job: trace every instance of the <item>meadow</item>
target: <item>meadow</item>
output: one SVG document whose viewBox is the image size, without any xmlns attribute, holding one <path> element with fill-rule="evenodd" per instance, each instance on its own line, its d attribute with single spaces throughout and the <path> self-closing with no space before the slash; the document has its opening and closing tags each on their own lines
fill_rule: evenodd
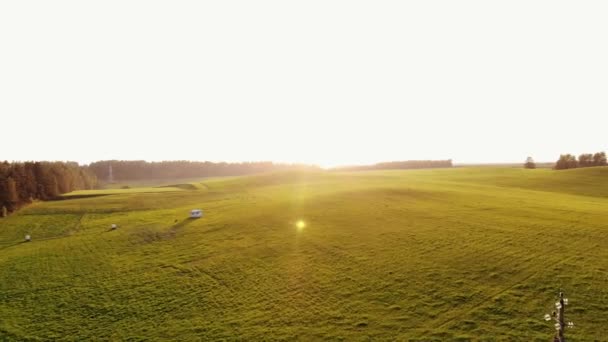
<svg viewBox="0 0 608 342">
<path fill-rule="evenodd" d="M 106 189 L 68 194 L 65 200 L 35 203 L 0 222 L 0 340 L 18 341 L 37 340 L 207 340 L 466 341 L 549 341 L 554 331 L 553 324 L 542 319 L 551 310 L 561 288 L 569 299 L 565 317 L 575 323 L 575 328 L 567 331 L 568 341 L 605 341 L 608 322 L 608 168 L 590 168 L 561 171 L 506 168 L 457 168 L 428 170 L 352 172 L 286 172 L 243 177 L 207 179 L 127 189 Z M 202 208 L 206 215 L 200 219 L 188 219 L 189 209 Z M 32 242 L 22 242 L 25 234 L 32 235 Z M 111 223 L 120 226 L 110 231 Z"/>
</svg>

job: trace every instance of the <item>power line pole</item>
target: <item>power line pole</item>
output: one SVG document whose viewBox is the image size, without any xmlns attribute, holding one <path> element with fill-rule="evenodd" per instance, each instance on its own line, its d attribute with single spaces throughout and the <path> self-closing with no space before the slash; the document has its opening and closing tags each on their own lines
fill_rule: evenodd
<svg viewBox="0 0 608 342">
<path fill-rule="evenodd" d="M 566 342 L 565 335 L 565 327 L 574 328 L 574 322 L 569 322 L 566 324 L 564 316 L 565 312 L 565 306 L 568 305 L 568 298 L 564 298 L 564 293 L 560 291 L 559 297 L 559 301 L 555 303 L 556 311 L 553 311 L 551 315 L 547 314 L 545 316 L 545 320 L 549 321 L 553 318 L 556 323 L 554 325 L 557 331 L 554 337 L 553 342 Z"/>
<path fill-rule="evenodd" d="M 112 165 L 110 163 L 109 167 L 109 171 L 108 182 L 110 183 L 114 183 L 114 181 Z"/>
</svg>

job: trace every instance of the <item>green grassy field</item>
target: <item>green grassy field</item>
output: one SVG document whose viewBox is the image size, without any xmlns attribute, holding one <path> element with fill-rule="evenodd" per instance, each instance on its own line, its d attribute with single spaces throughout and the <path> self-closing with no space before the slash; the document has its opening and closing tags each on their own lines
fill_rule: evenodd
<svg viewBox="0 0 608 342">
<path fill-rule="evenodd" d="M 503 168 L 460 168 L 456 169 L 346 173 L 284 173 L 173 184 L 163 188 L 110 190 L 91 194 L 102 196 L 33 204 L 0 223 L 0 340 L 27 340 L 327 340 L 362 341 L 375 340 L 548 341 L 553 332 L 552 323 L 543 321 L 543 315 L 551 311 L 559 288 L 563 288 L 571 301 L 565 314 L 577 327 L 568 331 L 569 341 L 607 340 L 608 312 L 608 167 L 562 171 Z M 200 207 L 206 212 L 203 219 L 189 220 L 188 211 Z M 21 243 L 28 232 L 34 241 Z M 119 230 L 109 231 L 110 224 L 119 224 Z M 306 223 L 304 229 L 295 225 L 300 219 Z"/>
</svg>

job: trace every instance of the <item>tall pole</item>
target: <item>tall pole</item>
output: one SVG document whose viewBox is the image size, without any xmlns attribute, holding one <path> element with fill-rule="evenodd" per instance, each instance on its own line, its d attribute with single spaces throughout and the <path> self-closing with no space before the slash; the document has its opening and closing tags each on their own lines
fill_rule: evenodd
<svg viewBox="0 0 608 342">
<path fill-rule="evenodd" d="M 565 327 L 574 328 L 574 323 L 570 321 L 566 323 L 564 316 L 565 316 L 565 306 L 568 305 L 568 299 L 564 297 L 564 293 L 560 291 L 559 296 L 559 301 L 555 303 L 555 310 L 550 314 L 545 314 L 544 318 L 547 322 L 552 320 L 555 322 L 554 326 L 556 331 L 557 331 L 554 335 L 553 342 L 566 342 L 565 333 Z"/>
<path fill-rule="evenodd" d="M 566 342 L 564 335 L 565 324 L 564 317 L 565 305 L 563 292 L 560 292 L 560 297 L 559 301 L 560 305 L 557 308 L 558 312 L 558 321 L 559 325 L 558 334 L 558 338 L 559 342 Z"/>
</svg>

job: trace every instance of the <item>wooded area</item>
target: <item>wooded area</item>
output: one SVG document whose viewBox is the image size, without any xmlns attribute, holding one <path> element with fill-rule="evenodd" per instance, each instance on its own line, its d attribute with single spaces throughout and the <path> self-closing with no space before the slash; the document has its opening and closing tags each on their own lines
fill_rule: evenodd
<svg viewBox="0 0 608 342">
<path fill-rule="evenodd" d="M 87 168 L 71 162 L 39 162 L 9 163 L 6 161 L 0 164 L 0 216 L 6 216 L 7 213 L 16 210 L 21 206 L 37 199 L 44 200 L 52 199 L 61 194 L 76 190 L 91 189 L 96 186 L 97 180 L 95 176 Z"/>
<path fill-rule="evenodd" d="M 581 167 L 604 166 L 608 165 L 606 153 L 604 152 L 600 152 L 593 154 L 581 154 L 577 160 L 576 156 L 569 154 L 565 154 L 561 155 L 556 164 L 554 168 L 557 170 L 577 168 Z"/>
<path fill-rule="evenodd" d="M 216 163 L 212 162 L 176 161 L 149 162 L 145 161 L 132 161 L 113 160 L 109 161 L 101 161 L 95 162 L 89 165 L 89 169 L 94 173 L 99 180 L 109 181 L 109 170 L 111 165 L 114 180 L 170 179 L 205 177 L 234 176 L 274 171 L 295 170 L 316 170 L 321 169 L 317 166 L 298 164 L 280 164 L 269 162 Z"/>
</svg>

